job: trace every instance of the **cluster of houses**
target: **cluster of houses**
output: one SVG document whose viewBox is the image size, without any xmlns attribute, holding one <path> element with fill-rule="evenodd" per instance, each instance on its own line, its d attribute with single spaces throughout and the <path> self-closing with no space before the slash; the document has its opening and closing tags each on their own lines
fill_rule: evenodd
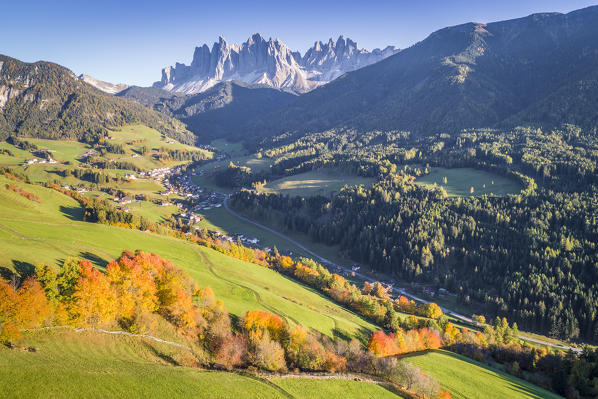
<svg viewBox="0 0 598 399">
<path fill-rule="evenodd" d="M 157 181 L 166 181 L 171 174 L 174 173 L 175 169 L 173 169 L 166 167 L 162 167 L 164 168 L 157 168 L 144 172 L 139 172 L 140 177 L 144 177 L 153 179 Z"/>
<path fill-rule="evenodd" d="M 66 190 L 73 190 L 79 193 L 80 194 L 82 194 L 88 191 L 84 186 L 72 187 L 68 185 L 65 185 L 61 187 Z"/>
<path fill-rule="evenodd" d="M 259 239 L 254 237 L 248 237 L 242 234 L 235 234 L 231 236 L 224 234 L 219 231 L 210 231 L 212 238 L 233 243 L 241 242 L 245 246 L 249 247 L 258 248 L 259 243 Z M 261 249 L 267 252 L 270 252 L 271 248 L 267 247 Z"/>
<path fill-rule="evenodd" d="M 175 167 L 171 173 L 167 174 L 162 182 L 166 190 L 160 193 L 163 195 L 177 195 L 185 199 L 182 201 L 177 201 L 176 205 L 183 211 L 174 216 L 190 225 L 194 225 L 204 218 L 196 212 L 222 207 L 227 195 L 222 193 L 214 192 L 206 192 L 192 181 L 192 176 L 196 176 L 198 172 L 193 171 L 189 169 L 186 173 L 181 173 L 180 167 Z M 230 236 L 217 231 L 209 231 L 213 238 L 231 242 L 235 242 L 239 241 L 246 246 L 257 248 L 259 243 L 259 239 L 252 237 L 248 237 L 242 234 L 237 234 Z M 163 200 L 161 205 L 170 204 L 169 202 Z"/>
<path fill-rule="evenodd" d="M 58 162 L 57 161 L 51 158 L 47 159 L 33 158 L 32 159 L 26 160 L 23 164 L 22 166 L 30 165 L 35 164 L 55 164 Z"/>
<path fill-rule="evenodd" d="M 225 194 L 214 192 L 206 192 L 192 181 L 192 177 L 198 173 L 188 171 L 184 174 L 180 173 L 179 167 L 173 169 L 175 172 L 162 182 L 166 189 L 161 195 L 169 195 L 173 194 L 185 197 L 187 200 L 189 211 L 197 212 L 201 210 L 206 210 L 221 207 L 226 198 Z"/>
</svg>

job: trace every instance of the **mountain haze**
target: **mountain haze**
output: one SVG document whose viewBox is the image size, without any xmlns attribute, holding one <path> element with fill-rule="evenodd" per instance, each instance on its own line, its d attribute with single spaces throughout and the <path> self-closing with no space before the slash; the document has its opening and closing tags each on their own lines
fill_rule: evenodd
<svg viewBox="0 0 598 399">
<path fill-rule="evenodd" d="M 266 114 L 279 109 L 297 97 L 292 93 L 262 85 L 251 85 L 236 81 L 225 81 L 219 83 L 203 92 L 191 95 L 175 92 L 169 92 L 156 87 L 147 88 L 132 86 L 117 94 L 117 96 L 133 99 L 144 105 L 182 121 L 204 142 L 209 142 L 212 138 L 226 137 L 230 139 L 244 139 L 245 131 L 241 128 L 257 115 Z"/>
<path fill-rule="evenodd" d="M 326 44 L 318 42 L 303 55 L 290 49 L 279 39 L 266 40 L 259 34 L 254 34 L 245 42 L 239 45 L 228 43 L 222 36 L 210 49 L 206 44 L 195 48 L 193 59 L 190 66 L 178 63 L 173 67 L 167 67 L 162 70 L 162 79 L 153 85 L 167 90 L 193 94 L 204 91 L 221 81 L 236 80 L 252 84 L 260 84 L 278 88 L 288 89 L 297 92 L 306 92 L 326 83 L 345 73 L 379 61 L 399 51 L 390 45 L 383 50 L 376 49 L 371 52 L 359 48 L 356 42 L 340 36 L 335 43 L 331 38 Z"/>
</svg>

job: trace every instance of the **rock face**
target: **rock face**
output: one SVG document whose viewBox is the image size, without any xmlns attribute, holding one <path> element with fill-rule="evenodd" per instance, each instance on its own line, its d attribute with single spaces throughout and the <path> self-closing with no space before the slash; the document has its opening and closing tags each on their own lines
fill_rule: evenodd
<svg viewBox="0 0 598 399">
<path fill-rule="evenodd" d="M 191 65 L 178 64 L 162 69 L 162 79 L 153 85 L 162 89 L 190 94 L 202 92 L 222 81 L 237 80 L 242 82 L 292 90 L 296 92 L 307 92 L 338 77 L 344 73 L 372 64 L 398 52 L 397 48 L 389 46 L 382 50 L 376 49 L 371 52 L 358 48 L 357 43 L 340 35 L 336 43 L 331 38 L 326 45 L 319 41 L 302 56 L 299 52 L 294 52 L 278 39 L 265 40 L 260 34 L 254 34 L 242 45 L 230 44 L 221 36 L 211 49 L 206 45 L 196 47 Z"/>
<path fill-rule="evenodd" d="M 116 94 L 128 88 L 129 86 L 125 84 L 119 83 L 120 84 L 115 84 L 99 80 L 89 75 L 81 74 L 79 77 L 79 79 L 95 87 L 100 90 L 109 94 Z"/>
</svg>

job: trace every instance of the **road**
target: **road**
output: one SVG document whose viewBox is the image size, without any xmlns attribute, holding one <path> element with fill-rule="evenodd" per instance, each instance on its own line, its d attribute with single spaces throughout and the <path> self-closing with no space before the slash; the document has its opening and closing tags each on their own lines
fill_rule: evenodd
<svg viewBox="0 0 598 399">
<path fill-rule="evenodd" d="M 246 222 L 250 223 L 275 235 L 289 242 L 309 254 L 323 263 L 343 270 L 348 273 L 355 273 L 355 276 L 372 283 L 377 281 L 362 273 L 354 272 L 347 268 L 337 264 L 317 254 L 291 238 L 281 233 L 255 221 L 239 214 L 228 206 L 228 200 L 230 196 L 227 196 L 223 203 L 224 208 L 232 215 Z M 576 353 L 581 353 L 582 349 L 564 345 L 555 344 L 538 339 L 521 336 L 518 337 L 522 340 L 564 350 L 570 350 Z M 468 323 L 473 323 L 472 319 L 444 307 L 440 307 L 445 314 Z M 421 303 L 428 303 L 430 302 L 407 292 L 402 288 L 394 289 L 400 294 Z"/>
<path fill-rule="evenodd" d="M 301 249 L 324 264 L 337 268 L 339 268 L 348 273 L 353 273 L 362 280 L 372 283 L 378 281 L 362 273 L 355 272 L 341 265 L 335 263 L 317 254 L 291 238 L 281 233 L 255 221 L 239 214 L 230 208 L 227 202 L 229 198 L 228 195 L 223 203 L 224 208 L 232 215 L 246 222 L 250 223 L 275 235 L 289 242 L 295 246 Z M 469 323 L 473 323 L 472 319 L 454 312 L 449 309 L 441 307 L 442 311 L 446 314 L 454 317 Z M 407 292 L 402 288 L 396 288 L 395 290 L 400 294 L 422 303 L 428 303 L 430 302 Z"/>
</svg>

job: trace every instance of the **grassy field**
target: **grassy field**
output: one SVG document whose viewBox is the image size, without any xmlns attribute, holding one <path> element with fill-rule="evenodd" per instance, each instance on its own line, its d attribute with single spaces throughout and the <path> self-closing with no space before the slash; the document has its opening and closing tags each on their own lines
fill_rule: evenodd
<svg viewBox="0 0 598 399">
<path fill-rule="evenodd" d="M 108 160 L 126 161 L 144 169 L 149 169 L 167 166 L 172 167 L 185 161 L 171 161 L 163 162 L 155 159 L 152 155 L 162 148 L 204 152 L 209 156 L 209 152 L 195 147 L 183 144 L 164 136 L 155 130 L 142 125 L 127 125 L 118 130 L 110 131 L 110 143 L 123 145 L 126 154 L 115 154 L 107 153 L 102 157 Z M 40 148 L 49 150 L 52 154 L 53 158 L 59 162 L 68 162 L 72 165 L 78 165 L 80 161 L 80 156 L 91 149 L 90 145 L 76 141 L 66 140 L 28 139 L 27 140 Z M 3 157 L 18 159 L 18 163 L 14 160 L 8 160 L 4 163 L 15 164 L 21 163 L 26 159 L 34 158 L 31 154 L 25 151 L 15 152 L 12 148 L 8 148 L 16 157 Z M 149 153 L 139 156 L 140 150 L 144 146 L 149 149 Z M 1 149 L 11 144 L 3 143 Z M 126 171 L 120 170 L 116 173 L 122 174 Z M 1 164 L 4 158 L 0 158 Z"/>
<path fill-rule="evenodd" d="M 196 171 L 202 173 L 192 177 L 193 181 L 198 185 L 205 188 L 210 191 L 226 193 L 230 193 L 236 190 L 217 185 L 211 178 L 210 175 L 214 170 L 228 166 L 231 161 L 236 165 L 250 168 L 253 173 L 259 172 L 270 167 L 274 160 L 266 158 L 261 158 L 254 154 L 248 154 L 242 147 L 240 143 L 229 143 L 224 140 L 215 140 L 210 144 L 216 149 L 229 155 L 229 157 L 222 160 L 213 162 L 196 168 Z"/>
<path fill-rule="evenodd" d="M 140 249 L 157 253 L 188 272 L 202 286 L 210 285 L 232 314 L 239 316 L 248 310 L 259 309 L 279 314 L 292 324 L 298 323 L 331 336 L 356 337 L 365 342 L 376 327 L 355 314 L 340 307 L 316 291 L 295 282 L 267 268 L 231 258 L 209 249 L 182 241 L 147 233 L 110 226 L 81 222 L 81 209 L 75 201 L 57 192 L 38 186 L 15 183 L 41 197 L 42 203 L 30 201 L 4 188 L 7 179 L 0 177 L 0 268 L 28 272 L 38 263 L 60 264 L 67 256 L 78 256 L 87 258 L 101 268 L 125 249 L 133 250 Z"/>
<path fill-rule="evenodd" d="M 0 397 L 57 398 L 104 398 L 111 397 L 142 398 L 234 398 L 286 398 L 327 399 L 331 397 L 388 398 L 396 397 L 376 385 L 350 381 L 300 379 L 289 384 L 282 380 L 273 383 L 258 377 L 234 373 L 208 371 L 184 366 L 193 358 L 188 350 L 140 338 L 89 332 L 77 333 L 71 330 L 62 329 L 25 333 L 24 346 L 35 348 L 35 352 L 18 349 L 11 350 L 0 346 Z M 354 392 L 367 393 L 366 395 L 354 396 Z"/>
<path fill-rule="evenodd" d="M 59 162 L 69 162 L 74 165 L 79 164 L 79 156 L 90 150 L 91 146 L 87 144 L 76 141 L 66 140 L 33 139 L 29 138 L 25 141 L 31 142 L 41 149 L 46 149 L 50 151 L 54 159 Z"/>
<path fill-rule="evenodd" d="M 81 164 L 81 155 L 93 148 L 89 145 L 78 141 L 35 139 L 29 138 L 25 139 L 41 149 L 47 149 L 58 163 L 54 164 L 36 164 L 21 166 L 26 160 L 35 158 L 30 152 L 21 150 L 5 142 L 0 143 L 0 150 L 9 150 L 13 155 L 0 154 L 0 166 L 9 166 L 20 172 L 26 173 L 33 182 L 56 182 L 63 185 L 89 184 L 90 183 L 76 178 L 69 174 L 65 177 L 61 176 L 65 169 Z M 150 169 L 164 167 L 171 167 L 187 161 L 161 161 L 152 156 L 161 148 L 176 149 L 205 152 L 207 157 L 212 156 L 208 151 L 182 144 L 161 135 L 158 131 L 139 125 L 128 125 L 117 131 L 111 131 L 111 142 L 123 145 L 126 154 L 115 154 L 107 153 L 102 156 L 97 156 L 97 160 L 112 160 L 128 162 L 142 169 Z M 151 195 L 164 189 L 161 184 L 151 179 L 137 179 L 139 180 L 116 184 L 112 182 L 101 186 L 116 188 L 134 194 L 142 194 Z M 104 169 L 104 173 L 111 177 L 121 177 L 133 171 L 120 169 Z M 142 146 L 148 147 L 151 151 L 144 155 L 137 154 Z"/>
<path fill-rule="evenodd" d="M 378 385 L 350 380 L 323 380 L 299 378 L 284 378 L 271 380 L 276 384 L 295 397 L 318 398 L 342 398 L 343 392 L 348 395 L 343 397 L 354 399 L 368 399 L 377 398 L 375 399 L 397 398 L 398 396 L 392 392 Z"/>
<path fill-rule="evenodd" d="M 218 139 L 213 141 L 209 144 L 217 150 L 221 152 L 229 154 L 233 158 L 244 156 L 249 154 L 243 147 L 242 142 L 235 142 L 231 143 L 224 139 Z"/>
<path fill-rule="evenodd" d="M 419 367 L 427 373 L 438 380 L 443 388 L 449 390 L 453 399 L 477 399 L 530 398 L 537 399 L 541 398 L 554 399 L 561 397 L 518 378 L 465 357 L 446 351 L 432 351 L 427 353 L 404 357 L 403 359 Z"/>
<path fill-rule="evenodd" d="M 502 196 L 510 194 L 516 194 L 520 192 L 522 187 L 517 181 L 492 173 L 486 171 L 467 168 L 457 168 L 449 169 L 448 168 L 431 168 L 430 173 L 417 179 L 416 183 L 426 187 L 430 187 L 439 186 L 444 188 L 450 196 L 468 196 L 493 195 Z M 473 186 L 473 193 L 470 191 Z M 443 182 L 446 177 L 446 183 Z"/>
<path fill-rule="evenodd" d="M 9 166 L 20 165 L 28 159 L 34 158 L 30 152 L 22 150 L 6 142 L 0 142 L 0 166 Z M 8 150 L 12 155 L 1 154 L 2 150 Z"/>
<path fill-rule="evenodd" d="M 303 256 L 308 256 L 301 249 L 276 235 L 253 224 L 240 219 L 232 215 L 223 207 L 209 209 L 199 213 L 206 218 L 195 225 L 199 227 L 228 234 L 241 233 L 250 237 L 257 237 L 260 241 L 260 245 L 272 247 L 276 246 L 279 249 L 284 249 L 289 250 L 298 255 Z"/>
<path fill-rule="evenodd" d="M 156 130 L 143 125 L 127 125 L 119 129 L 110 132 L 111 139 L 110 140 L 112 143 L 128 145 L 130 149 L 139 150 L 142 146 L 146 146 L 151 149 L 157 149 L 162 148 L 187 150 L 192 151 L 198 151 L 198 148 L 180 143 L 173 139 L 165 136 Z"/>
<path fill-rule="evenodd" d="M 269 182 L 259 190 L 263 192 L 282 194 L 292 196 L 313 196 L 318 195 L 329 196 L 337 192 L 345 185 L 369 185 L 373 183 L 375 179 L 363 177 L 348 175 L 329 170 L 320 170 L 302 173 Z"/>
</svg>

